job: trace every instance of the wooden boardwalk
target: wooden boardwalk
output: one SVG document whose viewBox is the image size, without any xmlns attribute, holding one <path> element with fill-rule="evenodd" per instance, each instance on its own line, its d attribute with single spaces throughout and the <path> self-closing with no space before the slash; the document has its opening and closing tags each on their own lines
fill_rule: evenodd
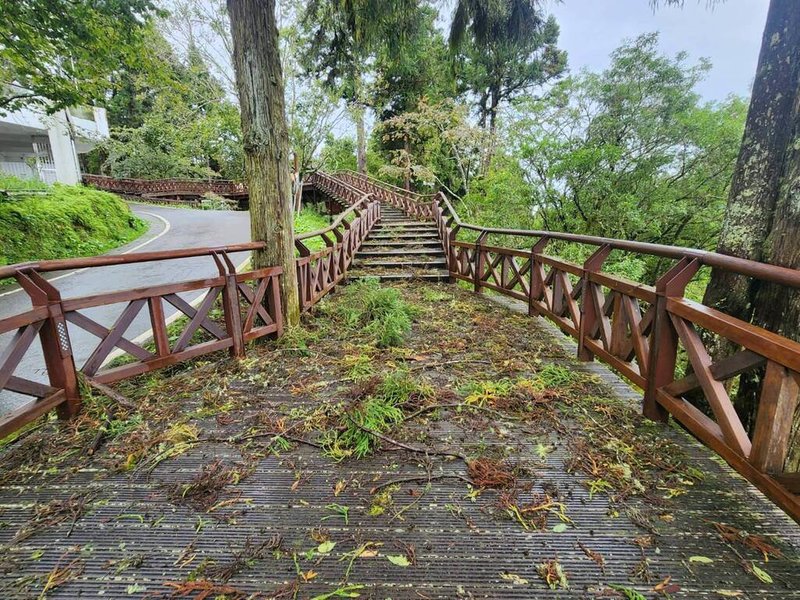
<svg viewBox="0 0 800 600">
<path fill-rule="evenodd" d="M 0 471 L 0 598 L 392 598 L 634 598 L 633 589 L 646 598 L 800 598 L 800 528 L 722 461 L 677 428 L 652 424 L 637 417 L 636 395 L 599 364 L 578 363 L 552 328 L 455 286 L 414 283 L 396 286 L 415 308 L 414 323 L 406 342 L 395 348 L 377 349 L 367 328 L 342 328 L 340 311 L 351 301 L 346 292 L 326 298 L 304 331 L 258 347 L 239 363 L 223 357 L 123 384 L 121 390 L 137 407 L 115 415 L 109 436 L 94 456 L 87 455 L 105 415 L 97 403 L 72 426 L 51 421 L 4 450 Z M 335 461 L 323 451 L 340 412 L 374 392 L 375 380 L 400 372 L 417 386 L 404 410 L 418 415 L 391 429 L 370 456 Z M 478 485 L 477 458 L 499 469 L 500 483 L 492 489 Z"/>
</svg>

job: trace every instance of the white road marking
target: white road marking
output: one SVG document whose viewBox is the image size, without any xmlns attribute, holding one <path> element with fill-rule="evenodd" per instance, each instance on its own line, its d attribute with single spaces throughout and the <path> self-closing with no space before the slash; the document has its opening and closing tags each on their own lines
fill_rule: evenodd
<svg viewBox="0 0 800 600">
<path fill-rule="evenodd" d="M 171 223 L 165 218 L 157 214 L 143 211 L 142 214 L 146 214 L 160 220 L 164 223 L 164 230 L 152 238 L 140 244 L 119 254 L 129 254 L 136 251 L 158 239 L 170 231 L 171 227 Z M 88 270 L 90 267 L 85 267 L 48 279 L 49 282 L 51 282 L 66 278 L 82 272 Z M 21 292 L 23 288 L 19 288 L 6 292 L 0 294 L 0 298 L 16 293 Z"/>
</svg>

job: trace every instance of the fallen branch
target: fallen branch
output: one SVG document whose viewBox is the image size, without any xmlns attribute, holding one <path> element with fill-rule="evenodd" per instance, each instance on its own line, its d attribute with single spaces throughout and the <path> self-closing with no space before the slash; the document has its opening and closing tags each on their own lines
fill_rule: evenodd
<svg viewBox="0 0 800 600">
<path fill-rule="evenodd" d="M 379 490 L 389 486 L 420 481 L 429 482 L 434 480 L 438 480 L 450 478 L 460 479 L 472 485 L 472 481 L 468 478 L 460 474 L 439 474 L 441 475 L 425 476 L 415 476 L 391 480 L 377 485 L 370 489 L 370 494 L 373 494 Z"/>
<path fill-rule="evenodd" d="M 139 408 L 128 399 L 114 390 L 110 387 L 87 377 L 86 381 L 90 387 L 96 390 L 103 395 L 116 402 L 120 405 L 134 412 L 138 412 Z"/>
<path fill-rule="evenodd" d="M 116 411 L 114 406 L 110 406 L 106 412 L 104 423 L 99 427 L 95 436 L 88 450 L 88 455 L 92 457 L 100 447 L 108 433 L 112 421 L 114 420 Z"/>
<path fill-rule="evenodd" d="M 434 404 L 423 407 L 403 418 L 403 422 L 408 421 L 422 414 L 441 408 L 467 408 L 485 412 L 504 419 L 518 422 L 519 418 L 511 416 L 496 410 L 486 407 L 464 403 L 446 403 L 444 404 Z"/>
<path fill-rule="evenodd" d="M 349 421 L 356 427 L 364 432 L 377 438 L 396 447 L 417 453 L 428 455 L 434 455 L 458 458 L 466 462 L 468 461 L 467 457 L 461 454 L 456 453 L 425 448 L 420 448 L 408 445 L 393 439 L 379 432 L 372 430 L 361 425 L 354 420 L 346 413 L 344 413 L 345 418 Z"/>
</svg>

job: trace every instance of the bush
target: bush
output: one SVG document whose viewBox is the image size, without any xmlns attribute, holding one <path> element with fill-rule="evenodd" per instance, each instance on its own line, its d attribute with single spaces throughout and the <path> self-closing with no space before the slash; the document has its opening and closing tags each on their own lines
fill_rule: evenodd
<svg viewBox="0 0 800 600">
<path fill-rule="evenodd" d="M 0 264 L 12 264 L 26 261 L 76 257 L 98 254 L 131 241 L 146 230 L 147 223 L 135 216 L 124 202 L 112 194 L 80 186 L 68 186 L 57 184 L 51 187 L 46 187 L 3 176 L 0 180 L 0 188 L 19 191 L 28 190 L 42 190 L 29 193 L 17 193 L 4 197 L 0 202 Z"/>
</svg>

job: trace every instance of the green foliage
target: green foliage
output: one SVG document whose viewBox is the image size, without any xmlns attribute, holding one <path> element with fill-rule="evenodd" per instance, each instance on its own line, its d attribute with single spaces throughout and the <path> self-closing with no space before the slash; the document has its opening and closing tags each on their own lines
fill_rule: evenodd
<svg viewBox="0 0 800 600">
<path fill-rule="evenodd" d="M 386 152 L 390 162 L 378 173 L 399 183 L 407 177 L 423 189 L 441 185 L 455 191 L 466 192 L 473 177 L 478 174 L 491 139 L 487 132 L 471 124 L 467 107 L 451 100 L 434 103 L 422 99 L 414 111 L 406 112 L 386 120 L 375 129 L 375 134 L 385 148 L 397 148 Z"/>
<path fill-rule="evenodd" d="M 345 288 L 346 302 L 336 304 L 333 316 L 348 328 L 363 330 L 374 339 L 377 346 L 382 348 L 399 346 L 411 329 L 413 310 L 402 298 L 398 290 L 382 287 L 377 279 L 367 279 L 350 284 Z"/>
<path fill-rule="evenodd" d="M 11 264 L 28 261 L 95 255 L 128 242 L 146 231 L 146 223 L 132 214 L 127 205 L 115 195 L 79 186 L 68 186 L 56 184 L 46 194 L 16 195 L 11 198 L 0 202 L 0 264 Z M 4 178 L 1 185 L 7 186 L 10 179 Z M 28 184 L 18 183 L 23 187 Z"/>
<path fill-rule="evenodd" d="M 349 457 L 362 458 L 368 455 L 380 441 L 363 429 L 384 433 L 404 419 L 403 406 L 412 399 L 427 398 L 433 397 L 433 391 L 429 386 L 420 384 L 414 380 L 404 371 L 394 371 L 377 384 L 374 390 L 364 398 L 359 400 L 347 411 L 342 423 L 343 429 L 328 433 L 323 444 L 327 453 L 337 461 Z"/>
<path fill-rule="evenodd" d="M 490 22 L 491 37 L 482 43 L 474 37 L 464 50 L 459 62 L 458 76 L 460 87 L 469 92 L 476 100 L 480 124 L 494 131 L 498 109 L 502 103 L 509 102 L 533 88 L 544 85 L 562 75 L 566 68 L 566 53 L 556 48 L 559 32 L 558 25 L 552 16 L 546 19 L 531 7 L 527 21 L 520 26 L 525 30 L 523 35 L 515 36 L 511 34 L 511 21 L 520 17 L 512 12 L 515 0 L 493 2 L 485 12 Z"/>
<path fill-rule="evenodd" d="M 145 39 L 147 52 L 152 56 L 147 69 L 123 69 L 115 74 L 118 89 L 109 99 L 108 116 L 112 129 L 111 138 L 98 146 L 90 155 L 91 167 L 116 177 L 153 178 L 197 178 L 220 177 L 226 179 L 242 179 L 244 167 L 239 108 L 226 98 L 223 87 L 211 74 L 198 49 L 191 45 L 183 62 L 176 56 L 169 44 L 158 32 L 150 30 Z"/>
<path fill-rule="evenodd" d="M 658 53 L 656 34 L 642 36 L 614 51 L 610 68 L 601 74 L 584 73 L 559 83 L 544 99 L 528 99 L 517 104 L 518 117 L 508 124 L 508 149 L 519 161 L 532 192 L 528 206 L 519 208 L 519 220 L 529 221 L 528 213 L 534 211 L 541 228 L 665 244 L 712 248 L 717 238 L 747 109 L 743 100 L 733 97 L 723 103 L 702 104 L 693 89 L 709 68 L 707 62 L 687 66 L 685 53 L 672 58 Z M 652 279 L 660 266 L 654 259 L 639 265 L 627 264 L 623 269 Z M 566 251 L 556 246 L 547 250 Z"/>
<path fill-rule="evenodd" d="M 150 18 L 158 12 L 152 0 L 34 0 L 10 0 L 0 3 L 0 71 L 0 113 L 15 110 L 23 106 L 38 105 L 51 113 L 64 108 L 103 99 L 109 87 L 109 76 L 123 65 L 140 64 L 149 60 L 149 55 L 143 51 L 141 43 L 143 29 Z M 4 86 L 7 82 L 14 82 L 21 87 Z"/>
<path fill-rule="evenodd" d="M 335 138 L 332 134 L 328 134 L 321 152 L 321 165 L 323 169 L 330 172 L 334 172 L 342 170 L 350 170 L 355 171 L 357 167 L 356 150 L 356 141 L 349 137 Z"/>
</svg>

